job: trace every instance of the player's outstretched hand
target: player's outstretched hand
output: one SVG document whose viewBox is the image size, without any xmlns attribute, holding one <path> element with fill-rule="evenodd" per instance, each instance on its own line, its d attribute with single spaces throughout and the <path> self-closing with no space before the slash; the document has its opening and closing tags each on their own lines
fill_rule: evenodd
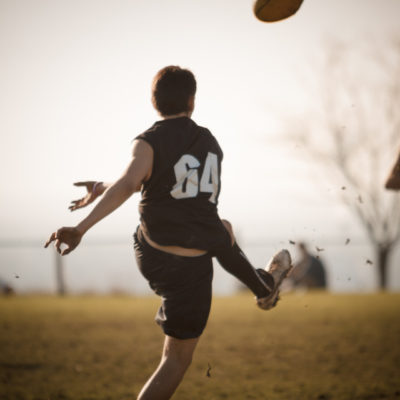
<svg viewBox="0 0 400 400">
<path fill-rule="evenodd" d="M 63 227 L 52 233 L 50 237 L 45 244 L 44 248 L 47 248 L 51 242 L 55 241 L 55 247 L 58 253 L 62 255 L 68 254 L 76 248 L 79 244 L 83 235 L 74 227 Z M 61 251 L 61 243 L 67 244 L 67 248 Z"/>
<path fill-rule="evenodd" d="M 92 181 L 87 181 L 83 182 L 77 182 L 73 184 L 76 186 L 82 186 L 86 187 L 87 193 L 83 198 L 77 200 L 73 200 L 68 210 L 73 211 L 82 208 L 90 204 L 99 196 L 103 193 L 103 192 L 99 186 L 102 186 L 100 182 Z"/>
</svg>

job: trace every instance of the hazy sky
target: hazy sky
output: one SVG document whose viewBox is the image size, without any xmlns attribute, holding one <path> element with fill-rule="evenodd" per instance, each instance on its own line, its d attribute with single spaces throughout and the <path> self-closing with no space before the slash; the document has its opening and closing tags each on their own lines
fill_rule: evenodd
<svg viewBox="0 0 400 400">
<path fill-rule="evenodd" d="M 311 100 L 307 90 L 307 80 L 319 74 L 318 67 L 325 53 L 326 39 L 338 37 L 355 47 L 369 40 L 384 41 L 387 37 L 400 34 L 400 0 L 306 0 L 296 16 L 280 23 L 266 24 L 255 19 L 252 13 L 252 1 L 246 0 L 133 0 L 129 1 L 79 0 L 0 0 L 0 175 L 2 184 L 0 202 L 1 239 L 31 238 L 41 240 L 62 225 L 73 225 L 86 215 L 86 211 L 68 212 L 69 201 L 83 196 L 83 191 L 73 187 L 71 182 L 88 179 L 111 181 L 119 177 L 129 161 L 131 140 L 159 118 L 150 104 L 150 81 L 159 69 L 170 64 L 190 68 L 197 77 L 198 90 L 193 120 L 209 128 L 218 139 L 225 153 L 219 214 L 232 220 L 242 234 L 252 237 L 283 235 L 297 237 L 317 229 L 321 235 L 334 235 L 343 230 L 358 232 L 357 224 L 342 206 L 336 203 L 335 188 L 316 186 L 309 174 L 311 166 L 294 158 L 285 148 L 293 144 L 279 144 L 276 138 L 290 115 L 307 115 Z M 130 235 L 138 221 L 137 195 L 113 215 L 93 228 L 87 238 Z"/>
</svg>

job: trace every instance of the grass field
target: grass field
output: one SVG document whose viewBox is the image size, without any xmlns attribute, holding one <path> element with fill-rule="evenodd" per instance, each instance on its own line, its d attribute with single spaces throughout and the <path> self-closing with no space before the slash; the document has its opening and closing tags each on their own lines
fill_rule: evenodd
<svg viewBox="0 0 400 400">
<path fill-rule="evenodd" d="M 287 294 L 274 311 L 262 312 L 256 308 L 250 295 L 214 299 L 212 311 L 208 326 L 201 340 L 192 365 L 174 399 L 190 400 L 245 399 L 291 400 L 400 399 L 400 294 L 339 295 L 313 293 L 304 295 Z M 0 299 L 0 400 L 30 399 L 59 400 L 133 400 L 143 384 L 158 362 L 161 349 L 162 334 L 153 320 L 158 304 L 157 298 L 107 297 L 75 297 L 59 298 L 42 296 L 5 298 Z M 209 363 L 211 377 L 206 376 Z"/>
</svg>

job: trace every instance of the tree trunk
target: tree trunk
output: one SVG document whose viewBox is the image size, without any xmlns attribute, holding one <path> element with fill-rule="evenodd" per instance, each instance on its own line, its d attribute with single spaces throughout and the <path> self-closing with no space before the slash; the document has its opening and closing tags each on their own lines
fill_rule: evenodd
<svg viewBox="0 0 400 400">
<path fill-rule="evenodd" d="M 65 285 L 64 275 L 63 260 L 61 255 L 56 251 L 55 254 L 55 261 L 56 275 L 57 293 L 58 295 L 63 296 L 66 294 Z"/>
<path fill-rule="evenodd" d="M 380 246 L 378 245 L 376 250 L 377 256 L 377 263 L 379 282 L 379 288 L 382 290 L 386 290 L 388 282 L 387 281 L 387 271 L 389 256 L 391 250 L 391 246 Z"/>
</svg>

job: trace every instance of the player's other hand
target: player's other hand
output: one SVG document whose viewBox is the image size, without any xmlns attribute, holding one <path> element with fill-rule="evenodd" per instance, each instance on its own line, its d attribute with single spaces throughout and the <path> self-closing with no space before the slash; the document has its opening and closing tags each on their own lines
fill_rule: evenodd
<svg viewBox="0 0 400 400">
<path fill-rule="evenodd" d="M 82 236 L 81 232 L 77 228 L 73 227 L 63 227 L 52 233 L 50 237 L 45 244 L 44 248 L 47 248 L 51 242 L 55 241 L 54 245 L 58 253 L 62 255 L 68 254 L 76 248 L 79 244 L 81 240 Z M 63 250 L 61 250 L 61 246 L 62 242 L 68 246 Z"/>
<path fill-rule="evenodd" d="M 69 210 L 72 211 L 82 208 L 90 204 L 99 196 L 103 193 L 102 186 L 101 182 L 91 181 L 87 181 L 83 182 L 77 182 L 73 184 L 79 187 L 81 186 L 86 187 L 87 193 L 85 196 L 80 199 L 72 201 L 70 207 L 69 205 Z"/>
</svg>

